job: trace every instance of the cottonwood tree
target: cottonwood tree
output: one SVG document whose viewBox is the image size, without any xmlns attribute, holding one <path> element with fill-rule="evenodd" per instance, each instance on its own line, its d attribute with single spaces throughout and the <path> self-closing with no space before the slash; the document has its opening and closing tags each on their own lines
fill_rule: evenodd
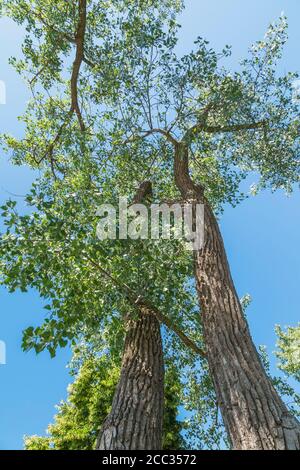
<svg viewBox="0 0 300 470">
<path fill-rule="evenodd" d="M 199 336 L 203 333 L 207 359 L 217 398 L 232 447 L 236 449 L 299 449 L 299 424 L 281 400 L 265 371 L 253 343 L 232 279 L 216 215 L 225 203 L 237 204 L 242 198 L 238 183 L 253 170 L 260 177 L 256 189 L 268 187 L 291 189 L 299 180 L 299 111 L 297 101 L 292 99 L 295 73 L 277 77 L 276 66 L 286 39 L 286 23 L 284 18 L 270 28 L 264 40 L 254 46 L 238 72 L 228 72 L 220 63 L 230 53 L 227 47 L 219 54 L 210 49 L 208 43 L 199 37 L 195 51 L 181 58 L 176 57 L 176 22 L 166 14 L 171 2 L 163 2 L 160 17 L 157 9 L 143 10 L 155 2 L 125 2 L 125 20 L 121 3 L 109 2 L 113 10 L 100 9 L 101 2 L 82 2 L 76 10 L 63 2 L 53 9 L 49 2 L 33 2 L 38 9 L 32 12 L 32 2 L 4 2 L 9 8 L 9 14 L 17 21 L 26 23 L 30 33 L 24 44 L 25 60 L 14 64 L 23 73 L 28 73 L 30 85 L 34 88 L 34 98 L 25 116 L 26 134 L 22 142 L 6 136 L 6 145 L 13 150 L 14 162 L 41 169 L 43 176 L 26 201 L 42 211 L 19 219 L 11 202 L 3 210 L 9 217 L 8 226 L 20 236 L 16 237 L 9 230 L 4 240 L 5 253 L 3 264 L 5 283 L 13 287 L 36 286 L 43 296 L 53 296 L 52 317 L 41 329 L 27 331 L 25 343 L 38 341 L 39 347 L 50 346 L 74 334 L 74 316 L 62 316 L 58 293 L 61 288 L 61 272 L 68 280 L 62 287 L 72 292 L 67 301 L 82 295 L 90 281 L 88 275 L 75 290 L 70 278 L 74 273 L 74 260 L 81 263 L 96 276 L 97 271 L 122 291 L 121 302 L 134 304 L 140 315 L 134 327 L 143 322 L 142 316 L 146 311 L 159 338 L 156 320 L 173 325 L 167 320 L 173 317 L 180 321 L 183 312 L 187 319 L 185 300 L 189 295 L 187 281 L 191 276 L 193 262 L 200 309 Z M 136 191 L 135 181 L 142 183 L 153 180 L 153 201 L 178 199 L 180 203 L 205 204 L 205 244 L 191 258 L 180 242 L 164 245 L 144 242 L 134 248 L 126 243 L 109 244 L 114 271 L 99 266 L 99 261 L 108 263 L 102 247 L 90 243 L 89 223 L 82 228 L 78 223 L 88 211 L 81 209 L 78 218 L 73 208 L 95 203 L 97 192 L 115 201 L 118 192 L 125 191 L 133 198 Z M 66 227 L 70 236 L 66 259 L 63 250 L 49 255 L 49 240 L 44 239 L 43 228 L 53 237 L 59 226 Z M 43 254 L 38 260 L 28 233 L 40 226 L 39 251 L 44 242 Z M 69 78 L 65 77 L 68 55 L 74 46 L 76 53 Z M 120 257 L 127 266 L 128 283 L 121 275 Z M 49 257 L 55 267 L 50 280 L 46 270 Z M 188 308 L 195 313 L 195 305 L 188 301 Z M 144 279 L 144 288 L 138 289 L 140 279 Z M 87 252 L 82 253 L 82 238 Z M 41 92 L 43 86 L 50 97 Z M 112 410 L 117 410 L 117 399 Z"/>
</svg>

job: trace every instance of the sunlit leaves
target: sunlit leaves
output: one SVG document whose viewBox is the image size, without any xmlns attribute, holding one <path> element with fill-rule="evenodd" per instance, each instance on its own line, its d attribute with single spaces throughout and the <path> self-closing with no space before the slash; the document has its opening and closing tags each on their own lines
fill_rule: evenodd
<svg viewBox="0 0 300 470">
<path fill-rule="evenodd" d="M 293 377 L 300 382 L 300 325 L 293 327 L 287 327 L 286 330 L 283 329 L 279 326 L 276 327 L 276 333 L 278 337 L 276 355 L 279 361 L 278 367 L 288 375 Z"/>
</svg>

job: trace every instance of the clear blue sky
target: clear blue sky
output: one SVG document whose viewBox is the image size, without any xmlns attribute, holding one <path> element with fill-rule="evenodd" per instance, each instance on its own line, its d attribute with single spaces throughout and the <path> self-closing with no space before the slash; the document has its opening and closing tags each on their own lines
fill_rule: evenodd
<svg viewBox="0 0 300 470">
<path fill-rule="evenodd" d="M 266 344 L 270 351 L 274 350 L 275 341 L 274 328 L 275 323 L 295 325 L 299 320 L 300 253 L 299 249 L 300 217 L 300 192 L 298 190 L 290 199 L 279 193 L 274 195 L 267 193 L 248 199 L 235 209 L 227 208 L 221 221 L 221 225 L 234 277 L 240 297 L 249 292 L 254 300 L 248 312 L 251 330 L 256 344 Z M 21 351 L 22 330 L 32 324 L 37 324 L 42 320 L 44 313 L 41 302 L 36 294 L 8 294 L 3 288 L 0 292 L 0 340 L 5 340 L 7 347 L 7 365 L 0 367 L 0 449 L 21 449 L 23 434 L 42 434 L 55 412 L 54 405 L 66 396 L 66 387 L 70 380 L 66 366 L 71 353 L 67 350 L 59 351 L 56 358 L 51 360 L 46 353 L 38 356 L 31 352 L 26 354 Z M 233 68 L 245 54 L 250 44 L 263 36 L 268 24 L 275 19 L 284 11 L 289 21 L 289 40 L 281 65 L 282 70 L 299 70 L 300 18 L 300 0 L 186 0 L 186 9 L 182 17 L 179 52 L 187 52 L 198 35 L 210 40 L 213 47 L 220 49 L 226 44 L 233 45 L 233 55 L 229 63 Z M 22 31 L 8 20 L 2 19 L 0 23 L 0 79 L 5 81 L 7 89 L 7 105 L 0 105 L 0 130 L 22 136 L 22 129 L 16 117 L 23 111 L 29 95 L 22 81 L 8 64 L 8 57 L 20 54 Z M 1 150 L 0 167 L 0 201 L 6 200 L 10 193 L 24 194 L 32 178 L 28 170 L 10 167 Z"/>
</svg>

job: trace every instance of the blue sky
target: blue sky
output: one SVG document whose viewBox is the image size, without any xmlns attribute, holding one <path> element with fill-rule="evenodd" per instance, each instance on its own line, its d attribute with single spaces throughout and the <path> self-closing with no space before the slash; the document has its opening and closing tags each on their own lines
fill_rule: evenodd
<svg viewBox="0 0 300 470">
<path fill-rule="evenodd" d="M 221 226 L 233 274 L 240 296 L 250 292 L 253 301 L 248 311 L 249 324 L 256 344 L 266 344 L 271 352 L 275 345 L 274 324 L 295 325 L 299 320 L 300 253 L 299 248 L 300 216 L 300 192 L 296 191 L 293 196 L 288 198 L 282 193 L 272 194 L 266 192 L 258 196 L 249 198 L 236 209 L 227 208 L 221 220 Z M 21 350 L 22 329 L 32 324 L 39 324 L 44 314 L 41 301 L 35 293 L 23 294 L 8 294 L 3 288 L 0 292 L 0 340 L 6 341 L 7 353 L 7 365 L 0 365 L 0 449 L 21 449 L 23 434 L 42 434 L 55 412 L 54 405 L 66 396 L 66 387 L 70 380 L 66 366 L 71 353 L 66 349 L 59 351 L 56 358 L 51 360 L 45 352 L 37 356 L 32 352 L 24 354 Z M 269 23 L 279 17 L 282 11 L 289 17 L 289 39 L 280 67 L 281 71 L 299 70 L 300 18 L 300 4 L 298 0 L 208 0 L 186 0 L 186 9 L 181 18 L 182 28 L 180 34 L 179 53 L 187 52 L 191 48 L 195 38 L 200 35 L 211 41 L 213 47 L 220 50 L 226 44 L 233 45 L 233 54 L 228 63 L 233 67 L 237 66 L 239 59 L 246 55 L 249 45 L 263 36 Z M 23 130 L 16 117 L 23 111 L 29 96 L 20 78 L 8 64 L 8 57 L 15 55 L 19 57 L 23 31 L 7 19 L 0 19 L 0 80 L 5 81 L 7 92 L 7 104 L 0 106 L 0 130 L 20 136 Z M 11 193 L 24 194 L 29 186 L 32 176 L 26 168 L 11 168 L 1 150 L 0 167 L 0 201 L 7 199 Z"/>
</svg>

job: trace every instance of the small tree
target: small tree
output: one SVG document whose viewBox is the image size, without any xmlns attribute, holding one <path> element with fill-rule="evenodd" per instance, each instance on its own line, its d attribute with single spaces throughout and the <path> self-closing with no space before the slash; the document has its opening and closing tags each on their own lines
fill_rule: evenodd
<svg viewBox="0 0 300 470">
<path fill-rule="evenodd" d="M 287 327 L 285 331 L 278 325 L 276 328 L 276 333 L 278 337 L 276 355 L 279 360 L 278 366 L 285 374 L 294 378 L 295 380 L 300 381 L 300 325 L 293 327 Z"/>
</svg>

